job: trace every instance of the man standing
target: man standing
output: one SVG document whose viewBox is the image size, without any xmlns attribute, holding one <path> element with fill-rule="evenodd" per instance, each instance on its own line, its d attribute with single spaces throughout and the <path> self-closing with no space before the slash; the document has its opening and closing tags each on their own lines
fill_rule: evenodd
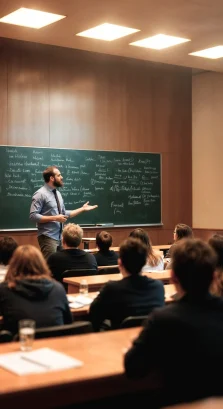
<svg viewBox="0 0 223 409">
<path fill-rule="evenodd" d="M 74 210 L 66 210 L 64 204 L 61 194 L 56 188 L 63 187 L 63 178 L 58 168 L 54 166 L 51 166 L 43 171 L 43 176 L 45 183 L 41 188 L 34 193 L 32 200 L 30 211 L 30 219 L 37 223 L 38 233 L 38 240 L 41 251 L 46 259 L 53 253 L 56 252 L 57 248 L 60 244 L 63 223 L 69 218 L 74 217 L 85 211 L 89 211 L 99 207 L 96 205 L 92 206 L 88 204 L 90 202 L 85 203 L 82 207 Z"/>
</svg>

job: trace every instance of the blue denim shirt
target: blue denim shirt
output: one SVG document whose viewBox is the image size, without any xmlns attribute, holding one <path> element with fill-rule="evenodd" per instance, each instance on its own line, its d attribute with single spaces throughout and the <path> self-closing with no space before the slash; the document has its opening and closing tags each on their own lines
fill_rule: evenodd
<svg viewBox="0 0 223 409">
<path fill-rule="evenodd" d="M 44 235 L 56 240 L 60 240 L 60 223 L 55 221 L 44 223 L 40 223 L 42 216 L 53 216 L 59 214 L 57 205 L 56 200 L 51 188 L 46 184 L 35 192 L 33 196 L 30 211 L 30 219 L 37 223 L 36 224 L 38 229 L 38 235 Z M 71 211 L 66 211 L 62 197 L 59 191 L 57 189 L 57 193 L 61 208 L 61 212 L 65 215 L 70 216 Z"/>
</svg>

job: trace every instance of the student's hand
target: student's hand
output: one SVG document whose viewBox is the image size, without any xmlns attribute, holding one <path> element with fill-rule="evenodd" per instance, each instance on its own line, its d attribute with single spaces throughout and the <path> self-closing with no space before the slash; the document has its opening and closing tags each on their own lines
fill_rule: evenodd
<svg viewBox="0 0 223 409">
<path fill-rule="evenodd" d="M 87 202 L 83 205 L 83 207 L 85 211 L 89 211 L 94 209 L 98 207 L 98 205 L 89 205 L 89 201 Z"/>
</svg>

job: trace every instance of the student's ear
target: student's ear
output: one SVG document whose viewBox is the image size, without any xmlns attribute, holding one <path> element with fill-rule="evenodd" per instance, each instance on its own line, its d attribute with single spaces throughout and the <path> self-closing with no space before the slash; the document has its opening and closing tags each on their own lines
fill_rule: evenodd
<svg viewBox="0 0 223 409">
<path fill-rule="evenodd" d="M 118 265 L 120 269 L 123 267 L 122 262 L 120 258 L 118 258 Z"/>
</svg>

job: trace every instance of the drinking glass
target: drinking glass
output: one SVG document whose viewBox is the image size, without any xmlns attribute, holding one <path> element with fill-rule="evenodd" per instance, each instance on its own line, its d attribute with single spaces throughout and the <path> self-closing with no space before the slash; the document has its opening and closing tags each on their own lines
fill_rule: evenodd
<svg viewBox="0 0 223 409">
<path fill-rule="evenodd" d="M 82 279 L 84 280 L 81 280 L 79 288 L 79 293 L 82 294 L 87 294 L 88 292 L 88 284 L 86 279 Z"/>
<path fill-rule="evenodd" d="M 19 333 L 20 349 L 23 351 L 31 351 L 34 339 L 35 333 L 35 321 L 30 319 L 19 320 Z"/>
</svg>

